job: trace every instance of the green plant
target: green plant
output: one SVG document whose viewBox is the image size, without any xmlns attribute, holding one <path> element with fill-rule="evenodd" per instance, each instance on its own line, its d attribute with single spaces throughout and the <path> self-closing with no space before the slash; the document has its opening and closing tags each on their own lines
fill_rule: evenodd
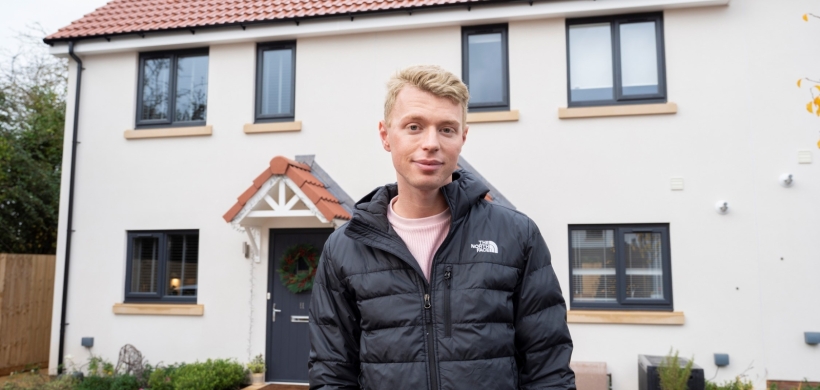
<svg viewBox="0 0 820 390">
<path fill-rule="evenodd" d="M 730 380 L 720 384 L 708 381 L 706 383 L 705 390 L 753 390 L 753 385 L 751 381 L 747 379 L 742 379 L 738 375 L 734 380 Z"/>
<path fill-rule="evenodd" d="M 688 390 L 688 385 L 687 384 L 691 374 L 693 363 L 693 359 L 689 360 L 685 367 L 681 367 L 677 351 L 676 350 L 672 356 L 672 349 L 670 352 L 663 360 L 661 364 L 658 368 L 658 372 L 660 380 L 661 390 Z"/>
<path fill-rule="evenodd" d="M 260 373 L 264 373 L 266 368 L 265 365 L 265 361 L 261 353 L 252 359 L 247 365 L 247 366 L 251 373 L 255 373 L 256 374 Z"/>
<path fill-rule="evenodd" d="M 174 387 L 172 383 L 172 379 L 180 365 L 172 365 L 170 366 L 161 367 L 157 366 L 148 376 L 148 387 L 152 390 L 174 390 Z"/>
<path fill-rule="evenodd" d="M 230 390 L 239 389 L 245 378 L 245 371 L 243 365 L 231 359 L 208 359 L 207 361 L 187 364 L 181 364 L 164 367 L 156 367 L 149 377 L 148 386 L 151 390 Z"/>
</svg>

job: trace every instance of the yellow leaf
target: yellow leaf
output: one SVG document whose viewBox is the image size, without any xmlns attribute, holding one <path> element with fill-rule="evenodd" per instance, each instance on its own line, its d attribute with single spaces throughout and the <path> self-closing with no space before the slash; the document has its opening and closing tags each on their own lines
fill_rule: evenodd
<svg viewBox="0 0 820 390">
<path fill-rule="evenodd" d="M 808 104 L 807 102 L 806 108 L 809 113 L 813 113 L 813 102 L 809 102 Z"/>
<path fill-rule="evenodd" d="M 818 148 L 820 148 L 820 142 L 819 140 L 817 144 Z"/>
<path fill-rule="evenodd" d="M 808 21 L 808 15 L 806 14 L 805 13 L 802 17 L 802 18 L 804 21 Z"/>
<path fill-rule="evenodd" d="M 797 84 L 798 87 L 802 87 L 801 86 L 802 79 L 798 79 Z"/>
<path fill-rule="evenodd" d="M 819 118 L 820 116 L 820 109 L 818 109 L 816 113 Z"/>
<path fill-rule="evenodd" d="M 818 89 L 819 91 L 820 89 L 820 85 L 815 85 L 814 87 Z"/>
<path fill-rule="evenodd" d="M 814 98 L 813 103 L 819 107 L 820 107 L 820 96 Z"/>
</svg>

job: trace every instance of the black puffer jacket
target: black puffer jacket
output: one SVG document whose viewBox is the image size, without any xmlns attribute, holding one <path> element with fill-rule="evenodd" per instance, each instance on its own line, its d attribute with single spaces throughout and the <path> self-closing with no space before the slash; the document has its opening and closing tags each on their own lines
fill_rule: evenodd
<svg viewBox="0 0 820 390">
<path fill-rule="evenodd" d="M 329 237 L 323 252 L 313 289 L 310 311 L 310 389 L 338 389 L 433 390 L 575 389 L 573 373 L 569 367 L 572 343 L 566 323 L 566 308 L 547 247 L 536 225 L 523 214 L 484 200 L 487 188 L 466 171 L 453 173 L 453 182 L 441 188 L 452 214 L 450 231 L 434 258 L 429 283 L 404 243 L 388 223 L 386 212 L 389 202 L 398 192 L 395 184 L 378 188 L 359 202 L 352 220 Z"/>
</svg>

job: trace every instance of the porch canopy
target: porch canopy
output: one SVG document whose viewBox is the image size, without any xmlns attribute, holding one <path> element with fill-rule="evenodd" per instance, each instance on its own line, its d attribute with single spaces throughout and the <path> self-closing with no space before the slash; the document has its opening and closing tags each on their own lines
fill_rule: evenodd
<svg viewBox="0 0 820 390">
<path fill-rule="evenodd" d="M 250 243 L 252 255 L 255 261 L 260 262 L 261 229 L 272 227 L 295 228 L 338 227 L 350 220 L 354 202 L 315 162 L 313 156 L 297 156 L 295 161 L 282 156 L 276 156 L 271 160 L 269 165 L 237 199 L 236 203 L 223 215 L 223 219 L 231 224 L 236 230 L 247 233 Z"/>
</svg>

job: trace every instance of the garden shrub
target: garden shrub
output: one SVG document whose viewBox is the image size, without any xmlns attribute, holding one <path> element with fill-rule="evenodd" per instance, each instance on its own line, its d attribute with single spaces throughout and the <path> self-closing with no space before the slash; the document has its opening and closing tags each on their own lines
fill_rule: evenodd
<svg viewBox="0 0 820 390">
<path fill-rule="evenodd" d="M 753 390 L 753 385 L 751 381 L 747 379 L 745 380 L 741 380 L 740 377 L 736 377 L 734 380 L 730 380 L 720 384 L 708 381 L 706 381 L 705 388 L 707 390 Z"/>
<path fill-rule="evenodd" d="M 232 360 L 220 359 L 208 359 L 208 361 L 155 368 L 148 381 L 148 385 L 151 390 L 230 390 L 239 389 L 245 378 L 245 370 L 241 364 Z"/>
<path fill-rule="evenodd" d="M 170 365 L 172 366 L 160 367 L 155 367 L 149 376 L 148 381 L 148 387 L 152 390 L 174 390 L 174 387 L 172 383 L 172 377 L 174 376 L 176 369 L 180 366 L 176 365 Z"/>
<path fill-rule="evenodd" d="M 688 390 L 688 382 L 691 374 L 693 363 L 693 359 L 689 359 L 689 360 L 685 367 L 680 367 L 679 357 L 676 350 L 673 356 L 671 349 L 670 352 L 663 360 L 661 364 L 658 368 L 658 372 L 660 380 L 660 385 L 662 390 Z"/>
</svg>

